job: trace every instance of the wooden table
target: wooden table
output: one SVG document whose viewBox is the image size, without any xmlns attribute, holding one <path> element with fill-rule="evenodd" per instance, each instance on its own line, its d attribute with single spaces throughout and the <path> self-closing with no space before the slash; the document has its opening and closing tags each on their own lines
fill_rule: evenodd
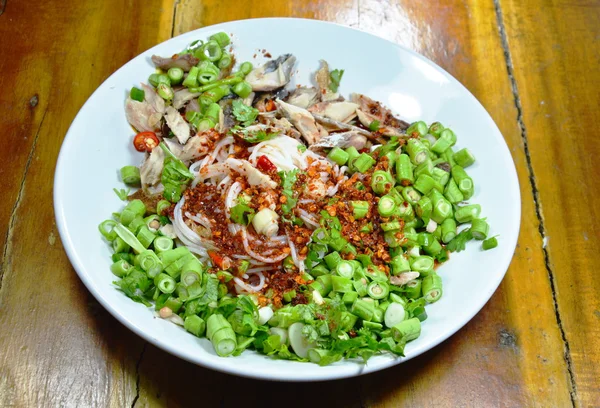
<svg viewBox="0 0 600 408">
<path fill-rule="evenodd" d="M 600 3 L 591 1 L 497 0 L 436 1 L 350 0 L 175 0 L 31 1 L 0 0 L 0 116 L 4 154 L 1 162 L 0 243 L 2 250 L 0 277 L 0 406 L 239 406 L 270 405 L 295 406 L 503 406 L 600 406 L 600 278 L 592 260 L 600 251 L 600 170 L 596 162 L 600 153 Z M 465 328 L 438 347 L 409 362 L 381 372 L 348 380 L 300 385 L 271 383 L 233 377 L 188 364 L 143 341 L 110 316 L 85 289 L 66 257 L 56 229 L 52 204 L 53 173 L 59 148 L 73 118 L 90 94 L 105 78 L 138 53 L 173 36 L 203 26 L 225 21 L 266 16 L 291 16 L 330 20 L 371 32 L 422 53 L 450 72 L 480 100 L 502 130 L 517 167 L 522 193 L 522 223 L 517 251 L 503 283 L 487 305 Z"/>
</svg>

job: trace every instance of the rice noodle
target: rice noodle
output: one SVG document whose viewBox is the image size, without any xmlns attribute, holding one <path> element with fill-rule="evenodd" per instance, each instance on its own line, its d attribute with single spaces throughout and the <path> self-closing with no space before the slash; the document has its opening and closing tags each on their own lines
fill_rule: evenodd
<svg viewBox="0 0 600 408">
<path fill-rule="evenodd" d="M 203 167 L 212 164 L 216 158 L 217 158 L 223 147 L 234 142 L 234 140 L 233 136 L 227 136 L 218 142 L 215 146 L 213 152 L 212 152 L 205 158 L 204 163 L 201 167 Z"/>
<path fill-rule="evenodd" d="M 248 237 L 247 230 L 245 226 L 241 226 L 241 230 L 243 243 L 244 248 L 247 254 L 256 259 L 266 263 L 275 263 L 280 261 L 284 259 L 287 255 L 285 252 L 280 255 L 273 258 L 266 257 L 259 254 L 253 251 L 250 247 L 248 241 Z M 268 251 L 264 252 L 268 255 Z"/>
<path fill-rule="evenodd" d="M 242 187 L 240 183 L 236 181 L 230 187 L 226 194 L 225 199 L 225 208 L 226 218 L 229 219 L 230 217 L 230 208 L 234 206 L 234 203 L 242 189 Z M 239 224 L 228 223 L 228 229 L 230 233 L 234 235 L 239 232 Z"/>
<path fill-rule="evenodd" d="M 183 240 L 183 238 L 192 243 L 197 245 L 201 245 L 202 241 L 199 235 L 189 228 L 185 223 L 182 216 L 182 207 L 185 202 L 185 197 L 182 198 L 175 207 L 174 212 L 174 220 L 173 224 L 177 234 L 179 238 Z"/>
<path fill-rule="evenodd" d="M 302 274 L 305 270 L 305 266 L 303 261 L 299 259 L 297 251 L 295 245 L 292 240 L 288 238 L 290 250 L 291 250 L 291 254 L 293 261 L 295 265 L 299 270 Z"/>
<path fill-rule="evenodd" d="M 277 267 L 275 265 L 271 265 L 269 266 L 265 266 L 249 268 L 246 272 L 246 274 L 252 274 L 265 271 L 271 271 L 276 270 Z"/>
<path fill-rule="evenodd" d="M 223 189 L 227 187 L 228 187 L 229 182 L 231 182 L 231 178 L 228 174 L 218 185 L 219 188 Z"/>
<path fill-rule="evenodd" d="M 233 279 L 237 286 L 241 288 L 245 291 L 251 293 L 256 293 L 263 289 L 265 285 L 266 280 L 262 272 L 259 272 L 255 274 L 258 276 L 260 280 L 258 285 L 252 285 L 243 281 L 239 278 L 235 277 Z"/>
<path fill-rule="evenodd" d="M 233 257 L 237 259 L 250 260 L 250 257 L 246 255 L 234 254 Z"/>
<path fill-rule="evenodd" d="M 212 226 L 209 220 L 203 215 L 199 213 L 195 216 L 191 215 L 188 211 L 184 215 L 188 218 L 201 225 L 210 231 L 212 231 Z"/>
<path fill-rule="evenodd" d="M 304 210 L 302 209 L 298 209 L 298 211 L 302 220 L 306 223 L 316 228 L 320 227 L 319 223 L 315 220 L 313 216 Z"/>
<path fill-rule="evenodd" d="M 326 193 L 327 196 L 332 196 L 336 194 L 339 188 L 348 178 L 344 176 L 340 181 L 339 180 L 335 186 L 333 186 L 329 187 Z"/>
<path fill-rule="evenodd" d="M 196 175 L 197 175 L 199 171 L 202 166 L 202 161 L 198 161 L 189 166 L 189 170 Z"/>
</svg>

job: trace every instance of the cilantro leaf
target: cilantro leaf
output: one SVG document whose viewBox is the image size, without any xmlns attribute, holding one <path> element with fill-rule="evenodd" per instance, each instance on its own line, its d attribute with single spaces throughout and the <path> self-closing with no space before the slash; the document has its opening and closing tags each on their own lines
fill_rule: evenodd
<svg viewBox="0 0 600 408">
<path fill-rule="evenodd" d="M 140 270 L 134 269 L 127 276 L 120 280 L 112 283 L 119 287 L 124 294 L 136 302 L 142 303 L 146 306 L 151 306 L 150 302 L 144 297 L 144 293 L 150 288 L 151 283 L 146 274 Z"/>
<path fill-rule="evenodd" d="M 386 351 L 401 356 L 403 355 L 404 342 L 396 343 L 391 338 L 382 340 L 378 342 L 372 335 L 370 331 L 363 328 L 358 331 L 358 335 L 356 337 L 345 340 L 335 340 L 332 345 L 330 352 L 332 356 L 342 356 L 350 358 L 360 356 L 366 361 L 369 357 L 382 351 Z"/>
<path fill-rule="evenodd" d="M 373 120 L 369 125 L 369 129 L 370 131 L 375 132 L 379 130 L 380 126 L 380 121 L 378 120 Z"/>
<path fill-rule="evenodd" d="M 337 92 L 341 80 L 344 73 L 344 70 L 334 69 L 336 70 L 331 71 L 330 74 L 330 80 L 329 89 L 333 92 Z"/>
<path fill-rule="evenodd" d="M 231 208 L 230 213 L 230 217 L 236 224 L 247 225 L 250 223 L 256 211 L 244 203 L 239 203 Z"/>
<path fill-rule="evenodd" d="M 378 148 L 377 151 L 379 155 L 379 157 L 382 157 L 388 153 L 392 151 L 394 151 L 400 146 L 399 139 L 398 137 L 391 137 L 389 141 L 385 144 Z"/>
<path fill-rule="evenodd" d="M 446 248 L 452 252 L 459 252 L 465 249 L 467 242 L 473 239 L 473 236 L 470 229 L 465 229 L 449 242 Z"/>
<path fill-rule="evenodd" d="M 249 314 L 258 320 L 258 309 L 253 300 L 248 296 L 244 295 L 240 295 L 237 299 L 237 308 L 243 311 L 244 313 Z"/>
<path fill-rule="evenodd" d="M 261 347 L 266 354 L 273 357 L 281 359 L 300 361 L 308 361 L 308 359 L 300 357 L 290 351 L 287 345 L 281 343 L 280 335 L 272 335 L 262 342 Z"/>
<path fill-rule="evenodd" d="M 252 314 L 246 313 L 242 309 L 237 309 L 229 316 L 228 320 L 235 332 L 241 335 L 248 336 L 253 336 L 257 332 L 258 328 L 256 321 Z"/>
<path fill-rule="evenodd" d="M 117 190 L 115 187 L 113 190 L 118 197 L 123 201 L 126 201 L 129 193 L 129 189 L 125 190 L 126 189 L 121 189 Z"/>
<path fill-rule="evenodd" d="M 281 133 L 277 131 L 271 131 L 271 129 L 264 130 L 262 129 L 251 131 L 248 129 L 243 129 L 243 130 L 231 133 L 249 143 L 257 143 L 268 140 L 272 139 Z"/>
<path fill-rule="evenodd" d="M 161 175 L 161 181 L 164 186 L 163 196 L 171 202 L 178 202 L 181 198 L 181 194 L 185 189 L 187 185 L 194 177 L 193 175 L 181 160 L 180 160 L 161 142 L 159 146 L 163 149 L 165 155 L 163 171 Z"/>
<path fill-rule="evenodd" d="M 449 258 L 448 252 L 445 250 L 443 250 L 433 257 L 440 263 L 443 263 L 447 261 Z"/>
<path fill-rule="evenodd" d="M 208 305 L 209 304 L 216 304 L 218 300 L 218 287 L 220 282 L 216 276 L 217 275 L 209 274 L 207 282 L 205 288 L 204 293 L 196 295 L 198 298 L 200 304 Z M 196 296 L 190 297 L 186 300 L 191 300 Z"/>
<path fill-rule="evenodd" d="M 297 179 L 298 168 L 287 172 L 283 171 L 278 173 L 281 179 L 282 191 L 283 195 L 286 197 L 286 201 L 281 207 L 284 214 L 290 213 L 292 209 L 296 206 L 298 199 L 293 197 L 293 187 Z"/>
<path fill-rule="evenodd" d="M 256 119 L 259 113 L 258 109 L 252 107 L 244 104 L 241 99 L 237 99 L 232 102 L 233 112 L 234 117 L 240 122 L 242 122 L 242 126 L 246 127 L 253 123 Z"/>
</svg>

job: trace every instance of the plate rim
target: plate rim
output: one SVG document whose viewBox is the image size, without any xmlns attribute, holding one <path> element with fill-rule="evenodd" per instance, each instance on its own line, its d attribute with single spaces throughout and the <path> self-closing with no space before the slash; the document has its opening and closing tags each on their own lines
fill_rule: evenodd
<svg viewBox="0 0 600 408">
<path fill-rule="evenodd" d="M 492 117 L 484 106 L 461 82 L 432 60 L 407 47 L 358 28 L 344 25 L 336 22 L 292 17 L 265 17 L 234 20 L 195 29 L 170 38 L 143 51 L 122 65 L 110 75 L 96 88 L 79 109 L 69 127 L 62 142 L 55 169 L 53 184 L 53 199 L 56 224 L 64 249 L 73 268 L 86 287 L 98 302 L 118 321 L 134 333 L 155 346 L 177 357 L 194 364 L 224 373 L 263 380 L 300 382 L 332 380 L 353 377 L 382 370 L 400 364 L 425 353 L 438 346 L 463 328 L 489 301 L 503 280 L 514 257 L 520 231 L 522 212 L 520 184 L 514 159 L 503 135 Z M 515 204 L 516 213 L 514 234 L 511 241 L 503 240 L 503 244 L 512 248 L 507 254 L 501 267 L 503 271 L 492 283 L 493 290 L 484 296 L 485 300 L 471 309 L 464 319 L 433 341 L 432 345 L 408 357 L 392 360 L 370 370 L 366 364 L 340 372 L 328 373 L 316 369 L 308 375 L 281 377 L 270 371 L 248 372 L 234 367 L 224 366 L 200 359 L 194 359 L 179 350 L 141 330 L 104 298 L 92 281 L 83 264 L 79 262 L 67 225 L 67 218 L 62 210 L 63 202 L 61 179 L 62 169 L 67 161 L 65 147 L 74 136 L 72 130 L 85 108 L 95 96 L 97 92 L 125 67 L 131 64 L 139 57 L 164 44 L 182 36 L 196 33 L 200 35 L 204 32 L 218 29 L 223 26 L 234 26 L 239 23 L 279 21 L 283 20 L 293 20 L 303 24 L 311 24 L 336 27 L 342 30 L 351 30 L 387 43 L 389 46 L 396 47 L 431 66 L 463 89 L 486 114 L 497 133 L 493 135 L 501 140 L 501 145 L 510 159 L 511 167 L 508 176 L 518 199 Z"/>
</svg>

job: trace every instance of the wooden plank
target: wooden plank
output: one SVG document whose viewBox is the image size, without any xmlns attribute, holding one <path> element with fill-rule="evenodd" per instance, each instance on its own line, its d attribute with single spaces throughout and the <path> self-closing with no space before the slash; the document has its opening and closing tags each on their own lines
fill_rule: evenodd
<svg viewBox="0 0 600 408">
<path fill-rule="evenodd" d="M 499 126 L 511 151 L 517 168 L 522 196 L 522 223 L 518 246 L 510 268 L 499 290 L 478 316 L 456 335 L 432 353 L 422 356 L 423 362 L 393 369 L 406 378 L 401 385 L 388 379 L 388 394 L 375 393 L 375 400 L 385 407 L 400 399 L 410 401 L 409 405 L 490 406 L 569 405 L 567 370 L 561 354 L 563 346 L 553 313 L 551 290 L 543 270 L 544 264 L 540 237 L 536 235 L 537 225 L 523 146 L 515 119 L 517 113 L 511 98 L 511 85 L 507 76 L 493 3 L 479 1 L 448 3 L 438 7 L 435 3 L 419 5 L 405 4 L 383 8 L 377 1 L 362 1 L 361 6 L 360 27 L 405 45 L 431 58 L 461 81 L 483 104 Z M 396 376 L 384 373 L 373 375 L 373 384 Z"/>
<path fill-rule="evenodd" d="M 322 384 L 302 385 L 303 395 L 318 396 L 322 405 L 411 406 L 510 406 L 547 405 L 566 406 L 570 404 L 567 367 L 562 357 L 563 345 L 554 314 L 551 289 L 544 270 L 544 262 L 524 148 L 516 120 L 517 112 L 512 101 L 511 85 L 507 75 L 493 2 L 449 2 L 441 7 L 434 1 L 415 4 L 364 0 L 331 2 L 257 1 L 239 2 L 236 7 L 217 1 L 182 0 L 175 16 L 175 34 L 228 20 L 281 15 L 324 19 L 355 26 L 408 46 L 436 61 L 460 80 L 476 95 L 492 115 L 504 134 L 517 165 L 523 200 L 523 218 L 519 243 L 512 265 L 500 289 L 479 315 L 455 336 L 425 355 L 397 367 L 361 378 Z M 163 404 L 183 406 L 193 403 L 196 397 L 180 390 L 201 387 L 208 405 L 232 406 L 250 402 L 265 402 L 264 396 L 286 398 L 286 405 L 298 406 L 306 405 L 306 400 L 296 392 L 298 386 L 259 382 L 216 373 L 179 361 L 150 346 L 140 368 L 140 406 Z"/>
<path fill-rule="evenodd" d="M 0 296 L 0 397 L 3 406 L 129 406 L 136 395 L 136 366 L 143 344 L 142 340 L 116 322 L 87 292 L 70 265 L 56 232 L 51 198 L 55 163 L 62 140 L 74 116 L 91 93 L 111 73 L 138 53 L 170 36 L 173 5 L 165 2 L 172 12 L 166 21 L 159 8 L 149 7 L 142 1 L 123 2 L 117 1 L 86 3 L 74 2 L 9 3 L 0 19 L 0 73 L 2 123 L 8 125 L 8 142 L 4 142 L 6 156 L 0 165 L 0 171 L 7 194 L 3 196 L 2 205 L 15 203 L 15 189 L 21 189 L 20 198 L 16 205 L 2 264 L 3 279 Z M 4 229 L 8 219 L 2 206 L 0 224 Z M 38 94 L 37 107 L 28 107 L 31 96 Z M 28 159 L 26 178 L 21 174 Z M 7 232 L 0 231 L 3 240 Z"/>
<path fill-rule="evenodd" d="M 522 131 L 528 142 L 531 168 L 535 176 L 542 234 L 547 241 L 548 269 L 552 277 L 564 334 L 568 343 L 567 357 L 570 357 L 577 402 L 582 406 L 600 406 L 600 286 L 595 259 L 600 242 L 600 227 L 597 220 L 600 215 L 600 206 L 594 203 L 600 191 L 600 169 L 595 160 L 600 154 L 600 140 L 595 136 L 600 118 L 600 75 L 598 69 L 600 62 L 600 4 L 587 2 L 532 1 L 525 5 L 520 1 L 504 0 L 499 2 L 503 15 L 516 86 L 516 97 L 522 112 Z"/>
<path fill-rule="evenodd" d="M 0 202 L 0 248 L 5 249 L 7 234 L 21 191 L 24 173 L 33 158 L 31 152 L 39 133 L 39 129 L 48 105 L 51 80 L 47 64 L 40 63 L 27 53 L 28 46 L 16 41 L 20 38 L 26 38 L 28 43 L 38 43 L 41 50 L 51 47 L 51 37 L 44 35 L 43 19 L 33 19 L 29 25 L 19 24 L 15 21 L 8 21 L 12 14 L 7 12 L 1 20 L 0 29 L 0 56 L 0 71 L 2 75 L 0 82 L 5 86 L 4 91 L 0 93 L 0 116 L 5 134 L 11 136 L 11 143 L 3 143 L 4 155 L 11 161 L 5 161 L 0 167 L 0 177 L 2 181 L 3 198 Z M 0 3 L 0 14 L 6 4 Z M 0 268 L 0 288 L 3 272 Z M 22 49 L 18 54 L 14 54 L 16 48 Z"/>
<path fill-rule="evenodd" d="M 519 247 L 505 281 L 487 306 L 465 329 L 436 349 L 408 363 L 364 378 L 308 385 L 276 384 L 236 378 L 193 366 L 148 345 L 143 355 L 142 341 L 120 325 L 92 300 L 70 267 L 56 235 L 50 201 L 53 167 L 62 137 L 80 105 L 106 76 L 140 51 L 167 38 L 171 31 L 172 4 L 165 2 L 161 10 L 133 2 L 124 5 L 111 2 L 83 6 L 75 2 L 43 5 L 28 9 L 13 3 L 9 4 L 0 30 L 26 37 L 43 30 L 31 30 L 31 21 L 40 18 L 42 27 L 54 27 L 45 43 L 41 34 L 37 41 L 2 43 L 2 55 L 15 55 L 32 61 L 22 69 L 40 75 L 51 73 L 45 101 L 61 100 L 60 106 L 38 104 L 48 110 L 30 164 L 3 263 L 4 283 L 0 296 L 0 397 L 6 405 L 26 406 L 49 405 L 129 405 L 134 400 L 140 405 L 196 405 L 274 403 L 298 396 L 287 405 L 306 405 L 323 395 L 321 402 L 343 406 L 432 405 L 569 405 L 568 376 L 562 356 L 563 345 L 555 323 L 550 286 L 544 272 L 544 263 L 528 171 L 508 79 L 506 75 L 492 3 L 480 8 L 480 3 L 421 4 L 385 3 L 364 0 L 332 3 L 285 1 L 244 2 L 234 5 L 214 1 L 198 2 L 181 0 L 176 18 L 175 33 L 229 19 L 265 16 L 288 15 L 320 18 L 358 26 L 406 45 L 434 59 L 463 82 L 483 102 L 503 131 L 517 164 L 523 197 L 523 220 Z M 2 89 L 14 86 L 16 72 L 2 66 Z M 31 89 L 25 87 L 13 100 L 26 101 Z M 30 149 L 15 153 L 23 168 Z M 137 366 L 138 362 L 140 393 L 136 400 Z M 0 165 L 3 172 L 9 163 Z"/>
</svg>

